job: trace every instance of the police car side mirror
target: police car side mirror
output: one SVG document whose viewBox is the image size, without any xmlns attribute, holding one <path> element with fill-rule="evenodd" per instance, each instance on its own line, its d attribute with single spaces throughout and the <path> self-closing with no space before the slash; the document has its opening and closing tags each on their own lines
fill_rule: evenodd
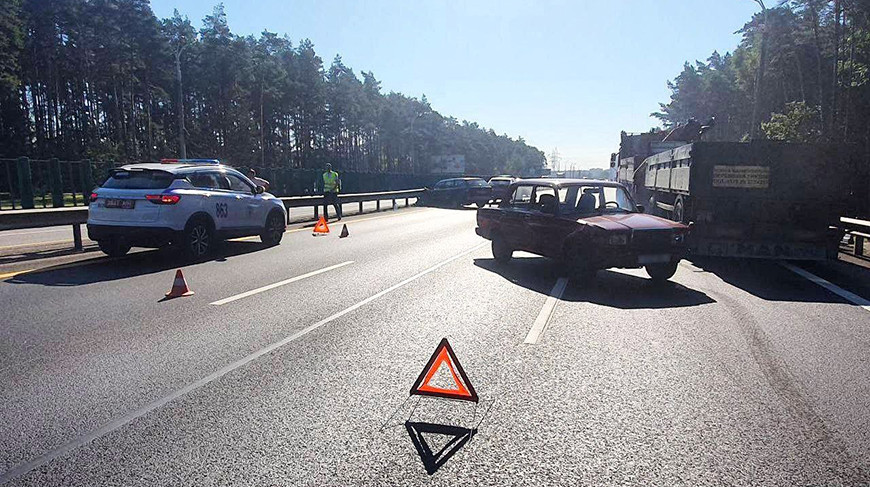
<svg viewBox="0 0 870 487">
<path fill-rule="evenodd" d="M 260 185 L 257 185 L 255 188 L 254 193 L 257 194 L 261 194 L 265 192 L 265 187 Z"/>
</svg>

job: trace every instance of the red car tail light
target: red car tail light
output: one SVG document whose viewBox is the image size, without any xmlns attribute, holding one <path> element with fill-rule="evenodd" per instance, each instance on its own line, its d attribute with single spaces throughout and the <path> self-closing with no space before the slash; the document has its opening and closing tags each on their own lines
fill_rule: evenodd
<svg viewBox="0 0 870 487">
<path fill-rule="evenodd" d="M 146 199 L 152 203 L 157 204 L 161 204 L 172 205 L 177 203 L 180 199 L 180 195 L 164 194 L 158 194 L 156 195 L 146 195 Z"/>
</svg>

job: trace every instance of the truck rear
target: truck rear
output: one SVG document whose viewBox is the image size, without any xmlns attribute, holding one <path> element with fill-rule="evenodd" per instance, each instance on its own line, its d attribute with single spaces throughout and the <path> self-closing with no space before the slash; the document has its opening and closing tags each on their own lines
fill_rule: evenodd
<svg viewBox="0 0 870 487">
<path fill-rule="evenodd" d="M 853 189 L 851 178 L 853 161 L 850 150 L 845 146 L 760 141 L 747 143 L 719 142 L 695 142 L 648 157 L 644 162 L 643 191 L 648 203 L 647 210 L 692 225 L 688 248 L 692 254 L 733 257 L 814 260 L 836 257 L 839 237 L 837 229 L 832 228 L 847 211 Z"/>
</svg>

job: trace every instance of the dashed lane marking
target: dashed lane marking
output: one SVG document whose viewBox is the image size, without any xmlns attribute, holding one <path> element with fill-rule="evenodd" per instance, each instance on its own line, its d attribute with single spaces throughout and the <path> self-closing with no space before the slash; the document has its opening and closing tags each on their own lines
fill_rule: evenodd
<svg viewBox="0 0 870 487">
<path fill-rule="evenodd" d="M 266 291 L 311 277 L 339 268 L 353 263 L 353 261 L 347 261 L 304 274 L 272 284 L 239 294 L 220 300 L 210 303 L 212 305 L 219 306 Z"/>
<path fill-rule="evenodd" d="M 528 334 L 524 341 L 525 344 L 537 344 L 542 334 L 549 322 L 558 301 L 562 296 L 566 288 L 568 281 L 567 277 L 560 277 L 556 282 Z"/>
</svg>

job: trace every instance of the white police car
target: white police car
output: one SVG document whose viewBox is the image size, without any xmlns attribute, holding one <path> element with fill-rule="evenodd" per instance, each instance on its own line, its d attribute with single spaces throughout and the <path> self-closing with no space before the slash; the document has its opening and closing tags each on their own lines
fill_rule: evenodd
<svg viewBox="0 0 870 487">
<path fill-rule="evenodd" d="M 217 240 L 258 235 L 265 244 L 278 245 L 286 228 L 286 211 L 281 201 L 231 167 L 222 165 L 216 160 L 194 159 L 177 160 L 167 158 L 160 163 L 143 163 L 126 165 L 113 170 L 106 182 L 91 194 L 87 226 L 89 238 L 97 242 L 101 250 L 112 257 L 126 254 L 132 246 L 159 247 L 169 244 L 176 245 L 190 256 L 195 258 L 204 256 L 214 249 Z"/>
</svg>

